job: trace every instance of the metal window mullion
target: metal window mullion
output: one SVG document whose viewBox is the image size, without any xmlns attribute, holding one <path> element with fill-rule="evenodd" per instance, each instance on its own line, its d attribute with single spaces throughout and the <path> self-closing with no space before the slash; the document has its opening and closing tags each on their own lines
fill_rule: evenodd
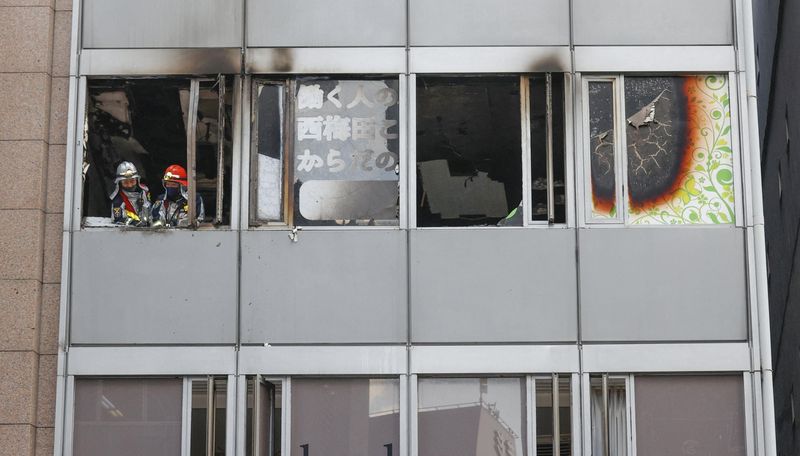
<svg viewBox="0 0 800 456">
<path fill-rule="evenodd" d="M 235 375 L 228 375 L 226 382 L 227 387 L 226 391 L 225 426 L 225 456 L 235 456 L 236 446 L 235 432 L 237 425 L 237 417 L 235 412 L 237 409 L 237 396 L 238 386 Z M 216 409 L 215 414 L 216 417 Z"/>
<path fill-rule="evenodd" d="M 581 403 L 582 407 L 580 409 L 582 425 L 581 425 L 583 452 L 585 456 L 600 456 L 593 454 L 592 441 L 593 443 L 592 426 L 591 397 L 591 376 L 587 373 L 583 373 L 581 376 L 580 388 L 581 386 Z"/>
<path fill-rule="evenodd" d="M 554 206 L 554 182 L 553 159 L 553 129 L 552 96 L 552 73 L 546 73 L 546 145 L 547 201 L 548 223 L 552 225 L 555 221 Z"/>
<path fill-rule="evenodd" d="M 608 399 L 608 374 L 604 373 L 602 376 L 602 382 L 603 424 L 604 448 L 604 456 L 610 456 L 610 429 L 609 422 Z"/>
<path fill-rule="evenodd" d="M 398 155 L 400 163 L 398 168 L 400 173 L 398 177 L 399 205 L 399 214 L 398 225 L 400 229 L 406 229 L 409 227 L 408 222 L 409 201 L 408 182 L 407 175 L 410 171 L 408 156 L 408 101 L 405 96 L 408 92 L 408 77 L 404 73 L 398 76 L 398 85 L 399 93 L 398 97 L 399 111 L 399 125 L 398 129 L 399 141 L 399 146 Z"/>
<path fill-rule="evenodd" d="M 196 216 L 197 210 L 195 205 L 196 199 L 196 138 L 197 116 L 199 93 L 199 79 L 191 79 L 190 86 L 190 92 L 186 131 L 187 139 L 187 162 L 188 184 L 188 191 L 189 225 L 193 227 L 197 226 Z"/>
<path fill-rule="evenodd" d="M 283 417 L 282 425 L 283 431 L 283 438 L 284 456 L 292 456 L 291 433 L 292 432 L 291 425 L 291 396 L 292 392 L 291 377 L 287 377 L 284 384 L 283 403 L 283 407 L 282 411 Z"/>
<path fill-rule="evenodd" d="M 206 425 L 206 456 L 214 456 L 214 450 L 215 442 L 214 440 L 215 434 L 215 381 L 213 375 L 207 378 L 207 400 L 206 404 L 207 408 Z"/>
<path fill-rule="evenodd" d="M 418 456 L 418 416 L 419 412 L 418 395 L 418 378 L 416 374 L 409 375 L 409 396 L 408 400 L 409 418 L 409 447 L 408 456 Z"/>
<path fill-rule="evenodd" d="M 182 438 L 181 447 L 183 456 L 189 456 L 191 451 L 190 445 L 191 441 L 191 421 L 192 399 L 192 379 L 185 377 L 183 379 L 183 396 L 181 434 Z"/>
<path fill-rule="evenodd" d="M 406 103 L 408 107 L 406 120 L 407 124 L 406 132 L 407 138 L 407 164 L 405 165 L 407 186 L 408 195 L 407 200 L 407 206 L 408 228 L 412 229 L 417 227 L 417 202 L 418 204 L 417 185 L 416 122 L 417 106 L 416 83 L 416 74 L 410 74 L 407 79 L 407 84 L 406 88 L 407 96 Z"/>
<path fill-rule="evenodd" d="M 261 456 L 259 442 L 261 438 L 261 428 L 262 426 L 260 413 L 261 399 L 261 375 L 256 375 L 253 379 L 253 415 L 251 420 L 252 426 L 252 456 Z"/>
<path fill-rule="evenodd" d="M 526 411 L 526 415 L 528 426 L 528 437 L 526 442 L 528 455 L 533 456 L 537 456 L 537 449 L 535 443 L 537 438 L 536 419 L 536 404 L 535 381 L 533 376 L 528 375 L 526 378 L 526 388 L 527 398 L 526 402 L 528 406 Z"/>
<path fill-rule="evenodd" d="M 635 383 L 633 375 L 626 377 L 627 420 L 628 436 L 628 447 L 627 454 L 630 456 L 635 456 L 636 454 L 635 446 L 636 440 L 635 411 Z"/>
<path fill-rule="evenodd" d="M 581 391 L 580 375 L 573 372 L 570 376 L 570 413 L 571 445 L 572 456 L 582 456 L 583 452 L 583 448 L 582 444 L 583 440 L 582 432 L 580 424 L 582 415 L 581 412 Z"/>
<path fill-rule="evenodd" d="M 226 79 L 224 75 L 219 75 L 217 83 L 218 89 L 218 108 L 217 131 L 217 178 L 216 211 L 214 223 L 219 225 L 222 221 L 223 213 L 224 171 L 224 163 L 225 157 L 224 153 L 225 133 L 225 117 L 226 111 L 225 107 L 226 85 Z"/>
<path fill-rule="evenodd" d="M 559 375 L 553 372 L 551 381 L 552 385 L 552 410 L 553 455 L 560 456 L 561 452 L 560 447 L 560 432 L 559 409 L 560 405 L 559 400 Z"/>
<path fill-rule="evenodd" d="M 75 425 L 75 376 L 66 376 L 65 395 L 65 405 L 64 410 L 65 414 L 63 436 L 63 447 L 61 448 L 63 456 L 72 456 L 73 452 L 74 433 Z M 55 454 L 58 454 L 57 450 Z"/>
<path fill-rule="evenodd" d="M 237 386 L 236 393 L 236 406 L 235 410 L 237 423 L 233 433 L 236 443 L 235 452 L 236 456 L 245 456 L 246 450 L 247 394 L 247 377 L 244 375 L 235 376 Z"/>
<path fill-rule="evenodd" d="M 284 196 L 283 200 L 284 208 L 284 218 L 288 226 L 295 226 L 294 219 L 294 165 L 294 136 L 295 114 L 296 90 L 296 80 L 289 80 L 286 84 L 284 107 L 284 117 L 283 140 L 284 138 L 283 151 L 284 160 L 283 167 L 284 173 L 283 188 Z"/>
<path fill-rule="evenodd" d="M 522 196 L 523 226 L 531 224 L 529 222 L 533 220 L 533 214 L 531 196 L 532 183 L 531 166 L 530 115 L 531 108 L 530 101 L 530 78 L 527 76 L 520 76 L 519 82 L 520 86 L 520 117 L 521 121 L 520 142 L 521 146 L 522 184 Z"/>
<path fill-rule="evenodd" d="M 624 75 L 618 75 L 614 93 L 616 107 L 615 124 L 616 138 L 615 142 L 617 149 L 615 152 L 615 159 L 617 163 L 617 178 L 618 176 L 617 188 L 618 220 L 623 224 L 627 224 L 629 208 L 628 207 L 626 193 L 630 189 L 627 189 L 627 150 L 626 127 L 624 89 Z"/>
</svg>

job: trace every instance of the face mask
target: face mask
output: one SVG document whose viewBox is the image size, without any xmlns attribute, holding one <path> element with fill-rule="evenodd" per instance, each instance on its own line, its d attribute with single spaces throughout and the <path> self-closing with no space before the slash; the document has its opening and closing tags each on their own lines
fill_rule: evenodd
<svg viewBox="0 0 800 456">
<path fill-rule="evenodd" d="M 166 193 L 167 197 L 171 200 L 175 200 L 179 199 L 182 195 L 181 196 L 180 188 L 168 187 L 166 189 Z"/>
</svg>

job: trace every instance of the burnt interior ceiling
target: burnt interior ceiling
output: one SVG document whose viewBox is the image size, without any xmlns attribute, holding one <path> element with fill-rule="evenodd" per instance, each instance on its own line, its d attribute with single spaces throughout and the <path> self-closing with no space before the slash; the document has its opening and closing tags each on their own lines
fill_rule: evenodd
<svg viewBox="0 0 800 456">
<path fill-rule="evenodd" d="M 419 226 L 449 226 L 494 225 L 520 204 L 522 196 L 519 77 L 417 77 L 417 139 L 418 185 L 417 218 Z M 444 195 L 445 190 L 456 193 Z"/>
<path fill-rule="evenodd" d="M 684 89 L 686 78 L 678 77 L 625 77 L 626 132 L 627 148 L 627 187 L 631 206 L 642 208 L 658 203 L 663 197 L 669 197 L 680 183 L 685 172 L 684 167 L 691 157 L 692 151 L 688 150 L 687 99 Z"/>
<path fill-rule="evenodd" d="M 129 161 L 135 164 L 141 176 L 141 182 L 149 187 L 153 199 L 162 193 L 161 177 L 165 169 L 172 164 L 179 164 L 188 170 L 186 160 L 186 120 L 190 83 L 188 79 L 150 79 L 132 80 L 111 79 L 107 80 L 89 80 L 88 85 L 87 114 L 87 149 L 85 159 L 84 216 L 108 217 L 110 212 L 109 196 L 115 187 L 114 178 L 117 165 L 122 161 Z M 209 132 L 216 128 L 217 102 L 213 101 L 213 108 L 201 100 L 198 115 L 197 168 L 197 191 L 202 196 L 207 214 L 213 214 L 216 209 L 217 154 L 216 137 L 211 141 Z M 226 113 L 225 144 L 228 151 L 232 139 L 230 125 L 231 108 L 230 101 L 226 101 Z M 230 174 L 230 153 L 226 153 L 225 174 Z M 229 211 L 229 203 L 224 203 L 226 218 Z M 225 201 L 229 202 L 230 192 L 225 191 Z M 207 86 L 205 92 L 217 90 Z M 231 184 L 228 179 L 226 189 Z"/>
</svg>

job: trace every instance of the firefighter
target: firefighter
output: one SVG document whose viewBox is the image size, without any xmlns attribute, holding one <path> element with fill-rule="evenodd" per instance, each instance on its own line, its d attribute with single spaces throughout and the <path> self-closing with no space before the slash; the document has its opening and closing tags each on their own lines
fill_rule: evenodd
<svg viewBox="0 0 800 456">
<path fill-rule="evenodd" d="M 111 214 L 114 224 L 142 227 L 148 226 L 150 221 L 151 207 L 149 188 L 140 182 L 140 176 L 137 169 L 133 163 L 124 160 L 117 167 L 115 179 L 115 188 L 110 196 L 111 202 Z"/>
<path fill-rule="evenodd" d="M 182 166 L 175 164 L 168 167 L 165 171 L 162 181 L 165 192 L 157 198 L 152 207 L 152 218 L 154 227 L 184 227 L 189 226 L 188 187 L 186 170 Z M 204 217 L 204 206 L 201 196 L 197 194 L 195 203 L 197 223 L 203 222 Z"/>
</svg>

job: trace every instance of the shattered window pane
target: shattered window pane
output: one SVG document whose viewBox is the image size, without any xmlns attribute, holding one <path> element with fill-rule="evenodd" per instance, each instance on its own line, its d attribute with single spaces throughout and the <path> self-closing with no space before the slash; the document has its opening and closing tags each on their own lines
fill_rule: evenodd
<svg viewBox="0 0 800 456">
<path fill-rule="evenodd" d="M 547 200 L 548 196 L 547 157 L 547 92 L 545 76 L 531 76 L 530 81 L 530 128 L 531 150 L 531 220 L 538 221 L 548 221 L 548 212 Z M 554 202 L 554 223 L 566 223 L 565 169 L 564 116 L 564 75 L 554 74 L 551 79 L 552 101 L 552 154 Z"/>
<path fill-rule="evenodd" d="M 725 224 L 734 222 L 733 163 L 731 144 L 731 123 L 727 78 L 720 75 L 695 75 L 676 77 L 625 77 L 625 91 L 629 220 L 631 224 Z"/>
<path fill-rule="evenodd" d="M 418 401 L 418 456 L 461 455 L 492 456 L 523 456 L 527 455 L 526 382 L 524 378 L 427 378 L 419 380 Z"/>
<path fill-rule="evenodd" d="M 592 219 L 612 219 L 617 217 L 616 171 L 615 158 L 614 115 L 614 94 L 613 83 L 609 81 L 591 81 L 588 83 L 589 109 L 590 175 L 591 182 Z"/>
<path fill-rule="evenodd" d="M 417 77 L 417 224 L 422 227 L 435 226 L 468 226 L 495 225 L 510 215 L 521 226 L 523 217 L 514 217 L 512 213 L 521 207 L 522 197 L 520 106 L 519 77 Z"/>
<path fill-rule="evenodd" d="M 258 84 L 256 91 L 256 130 L 254 136 L 256 155 L 253 165 L 255 172 L 256 192 L 255 197 L 256 219 L 268 221 L 284 221 L 283 198 L 283 113 L 284 105 L 283 100 L 284 86 L 275 84 Z"/>
<path fill-rule="evenodd" d="M 83 208 L 84 224 L 90 226 L 115 224 L 148 228 L 160 219 L 167 226 L 188 226 L 186 198 L 187 185 L 187 127 L 190 105 L 190 79 L 163 78 L 158 79 L 94 79 L 88 81 L 87 114 L 85 127 L 86 141 L 83 170 L 84 174 Z M 228 88 L 223 112 L 226 118 L 222 140 L 224 153 L 223 168 L 218 170 L 218 89 L 213 82 L 202 82 L 199 93 L 196 150 L 196 190 L 200 203 L 196 204 L 196 211 L 199 216 L 203 205 L 209 222 L 216 212 L 218 175 L 230 175 L 231 157 L 231 137 L 232 89 Z M 224 181 L 222 223 L 229 223 L 230 205 L 230 178 Z M 176 188 L 168 199 L 176 204 L 163 204 L 167 171 Z"/>
<path fill-rule="evenodd" d="M 293 138 L 294 146 L 293 180 L 294 184 L 294 225 L 398 225 L 399 214 L 399 80 L 363 80 L 301 79 L 297 81 Z"/>
</svg>

